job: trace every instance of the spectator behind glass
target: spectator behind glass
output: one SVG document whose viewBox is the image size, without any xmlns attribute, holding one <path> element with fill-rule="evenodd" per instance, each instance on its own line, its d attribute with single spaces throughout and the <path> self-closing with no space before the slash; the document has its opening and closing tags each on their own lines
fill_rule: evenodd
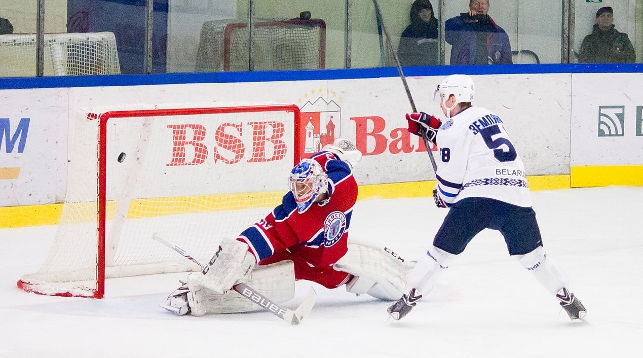
<svg viewBox="0 0 643 358">
<path fill-rule="evenodd" d="M 578 58 L 579 62 L 588 63 L 618 63 L 635 62 L 636 56 L 633 46 L 627 34 L 617 31 L 613 23 L 613 11 L 612 7 L 601 7 L 596 14 L 596 18 L 592 33 L 586 36 L 583 40 Z"/>
<path fill-rule="evenodd" d="M 7 34 L 12 34 L 14 29 L 13 30 L 13 26 L 9 20 L 5 18 L 1 18 L 0 16 L 0 35 Z"/>
<path fill-rule="evenodd" d="M 415 66 L 438 65 L 439 61 L 438 32 L 438 21 L 435 17 L 432 5 L 429 0 L 417 0 L 412 3 L 410 14 L 410 24 L 402 33 L 398 49 L 398 57 L 402 66 Z"/>
<path fill-rule="evenodd" d="M 512 54 L 511 47 L 507 33 L 487 14 L 490 6 L 488 0 L 469 0 L 469 13 L 463 13 L 446 21 L 445 26 L 445 41 L 452 45 L 450 63 L 452 65 L 495 64 L 512 64 Z"/>
</svg>

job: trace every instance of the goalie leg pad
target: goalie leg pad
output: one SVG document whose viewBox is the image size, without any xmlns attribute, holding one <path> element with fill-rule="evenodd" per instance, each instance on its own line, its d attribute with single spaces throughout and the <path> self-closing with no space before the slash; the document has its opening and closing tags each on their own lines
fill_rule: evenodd
<svg viewBox="0 0 643 358">
<path fill-rule="evenodd" d="M 191 314 L 195 316 L 201 316 L 207 314 L 215 314 L 248 312 L 262 310 L 257 304 L 233 290 L 229 290 L 223 294 L 218 294 L 198 284 L 190 288 L 187 298 Z M 295 293 L 295 279 L 293 262 L 288 260 L 268 265 L 262 265 L 256 266 L 247 282 L 248 285 L 261 292 L 273 301 L 279 303 L 284 303 L 293 298 Z M 200 273 L 192 273 L 191 275 L 200 275 Z"/>
<path fill-rule="evenodd" d="M 323 147 L 321 151 L 326 151 L 331 152 L 338 156 L 341 160 L 347 162 L 353 169 L 362 157 L 362 153 L 356 149 L 355 145 L 350 140 L 343 138 L 337 138 L 333 144 L 328 144 Z"/>
<path fill-rule="evenodd" d="M 366 294 L 384 301 L 390 301 L 397 300 L 404 293 L 400 289 L 385 281 L 378 282 L 365 276 L 354 276 L 346 285 L 346 291 L 357 295 Z"/>
<path fill-rule="evenodd" d="M 396 300 L 401 296 L 406 286 L 408 273 L 416 263 L 404 259 L 388 248 L 369 243 L 351 241 L 348 245 L 348 251 L 338 262 L 334 264 L 334 269 L 349 273 L 356 276 L 347 283 L 346 288 L 348 292 L 359 294 L 365 293 L 377 298 L 387 300 Z"/>
<path fill-rule="evenodd" d="M 244 281 L 249 274 L 256 263 L 254 256 L 248 250 L 248 245 L 242 242 L 235 240 L 226 239 L 221 242 L 218 250 L 210 261 L 203 269 L 203 279 L 201 285 L 216 293 L 223 294 L 235 284 Z"/>
</svg>

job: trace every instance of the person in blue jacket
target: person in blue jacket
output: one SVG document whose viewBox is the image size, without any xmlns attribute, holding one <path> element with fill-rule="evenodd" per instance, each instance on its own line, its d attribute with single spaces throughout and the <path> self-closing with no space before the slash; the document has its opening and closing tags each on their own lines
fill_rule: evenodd
<svg viewBox="0 0 643 358">
<path fill-rule="evenodd" d="M 489 0 L 469 0 L 469 13 L 463 13 L 446 21 L 445 26 L 445 41 L 452 46 L 450 60 L 450 65 L 498 64 L 512 64 L 512 51 L 507 33 L 488 15 L 489 6 Z"/>
</svg>

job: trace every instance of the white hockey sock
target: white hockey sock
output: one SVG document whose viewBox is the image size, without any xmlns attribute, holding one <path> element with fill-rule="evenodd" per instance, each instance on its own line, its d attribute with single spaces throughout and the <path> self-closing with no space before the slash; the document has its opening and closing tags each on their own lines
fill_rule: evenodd
<svg viewBox="0 0 643 358">
<path fill-rule="evenodd" d="M 456 256 L 434 246 L 431 246 L 427 251 L 427 255 L 422 257 L 418 262 L 414 268 L 409 274 L 407 291 L 413 288 L 422 295 L 429 293 L 433 287 L 439 275 L 444 269 L 448 268 L 447 263 L 449 262 Z"/>
<path fill-rule="evenodd" d="M 541 246 L 524 255 L 517 255 L 516 257 L 522 266 L 534 274 L 535 278 L 540 282 L 545 289 L 553 295 L 556 295 L 560 289 L 566 286 L 563 276 L 556 268 L 548 257 L 546 252 L 542 246 Z"/>
</svg>

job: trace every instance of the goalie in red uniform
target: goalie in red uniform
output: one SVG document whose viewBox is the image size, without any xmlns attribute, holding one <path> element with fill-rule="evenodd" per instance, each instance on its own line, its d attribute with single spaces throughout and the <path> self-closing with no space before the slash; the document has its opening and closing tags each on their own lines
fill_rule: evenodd
<svg viewBox="0 0 643 358">
<path fill-rule="evenodd" d="M 183 282 L 179 288 L 169 295 L 162 307 L 179 315 L 192 314 L 247 312 L 259 308 L 230 288 L 234 285 L 243 282 L 266 294 L 274 301 L 284 302 L 294 297 L 294 280 L 310 280 L 331 289 L 346 285 L 347 291 L 359 294 L 365 293 L 384 300 L 395 300 L 400 297 L 406 283 L 406 275 L 413 265 L 397 257 L 388 249 L 373 244 L 348 241 L 348 235 L 354 205 L 357 199 L 358 187 L 352 171 L 353 165 L 361 159 L 361 154 L 349 140 L 339 139 L 334 144 L 325 146 L 322 151 L 304 159 L 293 168 L 289 177 L 289 190 L 284 196 L 282 202 L 265 217 L 246 229 L 235 240 L 222 240 L 218 251 L 202 272 L 188 274 L 188 282 Z"/>
</svg>

